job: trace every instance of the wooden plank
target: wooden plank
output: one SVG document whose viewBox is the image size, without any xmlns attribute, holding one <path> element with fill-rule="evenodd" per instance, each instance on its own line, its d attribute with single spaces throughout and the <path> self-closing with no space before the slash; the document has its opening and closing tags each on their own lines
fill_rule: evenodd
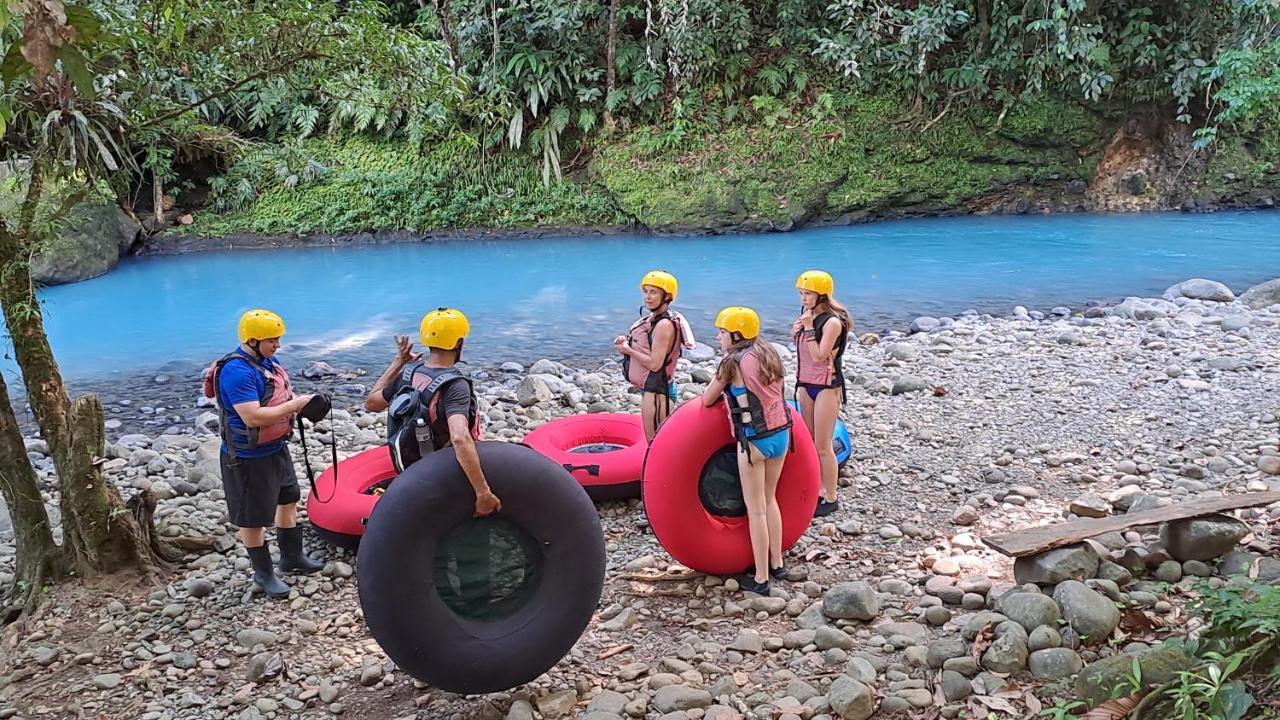
<svg viewBox="0 0 1280 720">
<path fill-rule="evenodd" d="M 1057 547 L 1075 543 L 1104 533 L 1123 530 L 1136 526 L 1157 524 L 1170 521 L 1280 502 L 1280 491 L 1256 492 L 1198 499 L 1174 504 L 1160 508 L 1099 519 L 1083 519 L 1057 524 L 1035 527 L 1004 534 L 981 537 L 984 544 L 1008 556 L 1017 557 L 1039 553 Z"/>
</svg>

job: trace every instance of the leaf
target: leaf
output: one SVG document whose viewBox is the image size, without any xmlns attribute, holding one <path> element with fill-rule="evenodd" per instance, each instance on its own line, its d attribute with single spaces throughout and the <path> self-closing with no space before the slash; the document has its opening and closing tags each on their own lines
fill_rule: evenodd
<svg viewBox="0 0 1280 720">
<path fill-rule="evenodd" d="M 101 29 L 101 22 L 95 13 L 87 8 L 76 6 L 65 6 L 66 23 L 76 29 L 76 44 L 83 46 L 91 44 L 97 39 Z"/>
<path fill-rule="evenodd" d="M 1145 693 L 1140 693 L 1126 697 L 1108 700 L 1082 716 L 1082 720 L 1123 720 L 1141 701 Z"/>
<path fill-rule="evenodd" d="M 85 62 L 84 57 L 75 46 L 65 46 L 58 49 L 56 55 L 61 62 L 64 70 L 82 96 L 92 99 L 95 94 L 93 77 Z"/>
<path fill-rule="evenodd" d="M 1234 681 L 1222 687 L 1220 691 L 1220 698 L 1223 703 L 1221 714 L 1222 720 L 1240 720 L 1254 704 L 1254 698 L 1240 681 Z"/>
<path fill-rule="evenodd" d="M 30 72 L 34 68 L 21 54 L 22 40 L 18 40 L 9 46 L 2 61 L 0 61 L 0 77 L 7 87 L 13 80 Z"/>
</svg>

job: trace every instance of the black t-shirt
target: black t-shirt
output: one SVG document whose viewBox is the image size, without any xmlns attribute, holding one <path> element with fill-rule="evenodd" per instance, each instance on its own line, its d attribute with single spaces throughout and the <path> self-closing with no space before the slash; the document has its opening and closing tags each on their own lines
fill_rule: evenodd
<svg viewBox="0 0 1280 720">
<path fill-rule="evenodd" d="M 467 381 L 448 381 L 438 392 L 437 410 L 442 423 L 448 417 L 454 415 L 461 415 L 469 420 L 472 410 L 472 403 L 470 390 Z M 382 396 L 385 401 L 389 402 L 399 390 L 407 386 L 402 374 L 395 382 L 383 389 Z M 423 366 L 416 370 L 416 374 L 429 376 L 433 379 L 442 373 L 452 371 L 454 368 L 434 368 Z"/>
</svg>

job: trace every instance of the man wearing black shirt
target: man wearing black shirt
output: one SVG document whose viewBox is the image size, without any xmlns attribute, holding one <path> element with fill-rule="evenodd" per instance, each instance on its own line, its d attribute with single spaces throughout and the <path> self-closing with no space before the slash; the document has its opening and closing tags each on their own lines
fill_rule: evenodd
<svg viewBox="0 0 1280 720">
<path fill-rule="evenodd" d="M 414 350 L 408 336 L 396 336 L 397 353 L 387 369 L 374 385 L 366 399 L 365 409 L 376 412 L 386 410 L 399 391 L 411 385 L 422 391 L 438 377 L 446 373 L 455 374 L 469 326 L 466 317 L 459 310 L 442 308 L 424 315 L 420 328 L 420 339 L 428 351 L 427 360 L 407 370 L 410 363 L 416 363 L 423 354 Z M 433 406 L 431 427 L 434 450 L 452 446 L 456 457 L 476 494 L 475 513 L 478 517 L 501 510 L 501 502 L 488 486 L 476 449 L 479 426 L 478 409 L 470 381 L 464 376 L 459 375 L 438 388 L 430 402 Z"/>
</svg>

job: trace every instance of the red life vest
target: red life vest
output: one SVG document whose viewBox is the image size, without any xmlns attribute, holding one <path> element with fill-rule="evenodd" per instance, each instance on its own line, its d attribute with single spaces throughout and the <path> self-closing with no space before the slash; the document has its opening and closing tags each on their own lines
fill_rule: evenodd
<svg viewBox="0 0 1280 720">
<path fill-rule="evenodd" d="M 842 369 L 842 361 L 847 341 L 848 330 L 841 321 L 841 330 L 833 348 L 834 352 L 832 358 L 821 364 L 814 357 L 809 341 L 810 337 L 821 346 L 823 332 L 828 321 L 837 315 L 826 311 L 815 317 L 812 330 L 800 330 L 794 337 L 797 355 L 797 368 L 796 379 L 797 385 L 803 385 L 821 387 L 844 387 L 844 379 Z"/>
<path fill-rule="evenodd" d="M 223 407 L 218 396 L 218 386 L 221 370 L 229 361 L 241 360 L 261 374 L 264 380 L 264 388 L 259 398 L 262 407 L 280 406 L 294 397 L 288 373 L 279 363 L 273 363 L 270 369 L 254 357 L 237 350 L 213 362 L 206 371 L 203 388 L 205 396 L 217 400 L 221 433 L 232 458 L 236 458 L 236 450 L 250 450 L 274 441 L 287 438 L 291 435 L 293 416 L 287 417 L 271 424 L 255 428 L 246 426 L 246 431 L 231 427 L 229 421 L 229 409 Z"/>
<path fill-rule="evenodd" d="M 735 436 L 741 443 L 766 437 L 791 427 L 792 423 L 791 415 L 784 401 L 784 384 L 781 377 L 772 383 L 765 383 L 753 344 L 737 352 L 733 358 L 738 367 L 746 388 L 746 394 L 738 398 L 725 388 L 726 404 Z M 742 430 L 749 426 L 755 433 L 749 437 L 744 435 Z"/>
<path fill-rule="evenodd" d="M 638 348 L 646 353 L 651 352 L 654 331 L 658 322 L 665 320 L 671 322 L 674 332 L 671 348 L 664 359 L 663 364 L 657 372 L 652 371 L 637 362 L 633 363 L 630 355 L 623 357 L 623 373 L 626 380 L 634 386 L 644 391 L 667 395 L 669 385 L 674 378 L 677 361 L 682 353 L 683 337 L 682 325 L 671 311 L 665 310 L 658 313 L 649 315 L 634 322 L 627 334 L 629 346 Z"/>
</svg>

